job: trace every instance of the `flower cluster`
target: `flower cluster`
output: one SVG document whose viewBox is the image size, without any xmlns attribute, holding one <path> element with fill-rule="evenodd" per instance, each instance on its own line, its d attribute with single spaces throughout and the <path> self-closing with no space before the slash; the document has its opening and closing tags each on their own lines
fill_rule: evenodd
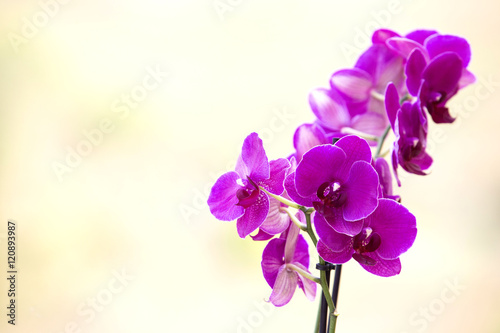
<svg viewBox="0 0 500 333">
<path fill-rule="evenodd" d="M 401 272 L 400 256 L 412 246 L 417 234 L 416 219 L 400 202 L 400 196 L 393 194 L 393 176 L 400 187 L 398 167 L 416 175 L 425 175 L 433 161 L 426 151 L 429 117 L 436 123 L 450 123 L 454 121 L 446 104 L 460 89 L 474 82 L 475 78 L 467 68 L 471 55 L 469 44 L 465 39 L 428 30 L 418 30 L 402 36 L 390 30 L 380 29 L 372 35 L 372 44 L 359 58 L 353 68 L 339 70 L 331 75 L 329 87 L 313 89 L 309 96 L 310 107 L 316 118 L 315 122 L 299 125 L 292 140 L 296 151 L 288 157 L 269 161 L 261 140 L 255 132 L 245 139 L 235 170 L 222 175 L 214 184 L 208 200 L 209 209 L 217 219 L 228 221 L 236 220 L 237 233 L 242 239 L 249 235 L 256 241 L 269 241 L 263 252 L 262 267 L 264 277 L 272 289 L 270 300 L 276 307 L 289 303 L 298 285 L 309 299 L 313 299 L 320 279 L 313 276 L 309 268 L 308 244 L 299 231 L 304 231 L 310 236 L 322 262 L 342 264 L 354 259 L 367 271 L 379 276 L 393 276 Z M 394 138 L 390 153 L 392 169 L 384 158 L 383 145 L 392 128 Z"/>
</svg>

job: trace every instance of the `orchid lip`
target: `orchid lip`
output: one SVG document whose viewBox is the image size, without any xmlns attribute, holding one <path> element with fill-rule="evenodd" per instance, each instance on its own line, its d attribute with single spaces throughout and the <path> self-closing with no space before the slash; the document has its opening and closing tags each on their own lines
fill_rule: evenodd
<svg viewBox="0 0 500 333">
<path fill-rule="evenodd" d="M 373 229 L 369 227 L 363 229 L 361 233 L 354 238 L 353 247 L 356 252 L 361 255 L 364 253 L 373 252 L 379 248 L 381 244 L 381 238 L 379 234 L 373 231 Z"/>
<path fill-rule="evenodd" d="M 317 193 L 317 197 L 322 201 L 314 201 L 313 206 L 319 213 L 326 217 L 334 216 L 335 210 L 342 207 L 345 203 L 347 199 L 346 194 L 342 190 L 341 185 L 337 182 L 325 182 L 318 187 Z"/>
<path fill-rule="evenodd" d="M 340 184 L 337 182 L 329 183 L 331 182 L 326 182 L 321 184 L 317 191 L 317 195 L 319 199 L 321 199 L 324 205 L 331 206 L 338 208 L 342 206 L 346 202 L 346 197 L 341 188 Z"/>
<path fill-rule="evenodd" d="M 237 181 L 240 181 L 239 185 L 243 184 L 242 188 L 236 191 L 236 196 L 239 201 L 236 205 L 240 206 L 244 208 L 247 208 L 254 204 L 257 199 L 259 195 L 260 191 L 259 187 L 247 176 L 248 183 L 240 179 Z"/>
</svg>

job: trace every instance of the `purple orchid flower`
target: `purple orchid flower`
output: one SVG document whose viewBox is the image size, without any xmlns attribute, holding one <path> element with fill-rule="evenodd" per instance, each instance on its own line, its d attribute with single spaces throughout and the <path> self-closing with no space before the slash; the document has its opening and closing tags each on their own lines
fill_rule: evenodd
<svg viewBox="0 0 500 333">
<path fill-rule="evenodd" d="M 348 102 L 362 104 L 368 112 L 374 112 L 385 116 L 385 111 L 382 97 L 388 83 L 391 82 L 396 85 L 401 94 L 405 94 L 404 77 L 404 59 L 396 52 L 390 49 L 384 43 L 374 43 L 371 47 L 362 54 L 355 65 L 353 69 L 345 69 L 335 72 L 331 77 L 330 81 L 332 88 L 338 90 L 341 94 Z M 374 40 L 381 39 L 375 33 L 373 38 Z"/>
<path fill-rule="evenodd" d="M 251 133 L 244 141 L 242 152 L 237 161 L 235 171 L 231 171 L 224 174 L 218 179 L 212 188 L 208 200 L 208 204 L 211 212 L 218 220 L 231 221 L 237 218 L 237 230 L 240 237 L 244 238 L 262 225 L 268 214 L 270 205 L 268 195 L 259 188 L 264 188 L 271 193 L 279 195 L 284 191 L 283 182 L 290 164 L 287 160 L 282 158 L 269 162 L 263 147 L 262 141 L 256 133 Z"/>
<path fill-rule="evenodd" d="M 383 94 L 388 83 L 392 82 L 397 87 L 400 94 L 406 94 L 404 67 L 404 58 L 397 52 L 386 45 L 384 41 L 399 35 L 389 30 L 377 30 L 372 37 L 373 45 L 361 55 L 353 68 L 340 70 L 331 75 L 330 82 L 331 89 L 320 88 L 313 90 L 309 96 L 309 102 L 312 110 L 318 119 L 318 123 L 324 128 L 327 135 L 327 139 L 338 138 L 348 135 L 351 129 L 375 136 L 381 136 L 388 124 L 383 99 Z"/>
<path fill-rule="evenodd" d="M 297 286 L 302 289 L 309 300 L 314 300 L 316 292 L 316 282 L 309 280 L 298 273 L 295 269 L 299 269 L 308 273 L 309 260 L 308 245 L 303 236 L 299 234 L 300 229 L 292 222 L 287 232 L 282 234 L 280 238 L 272 239 L 264 249 L 261 264 L 264 276 L 266 280 L 273 290 L 269 300 L 272 304 L 278 307 L 285 305 L 290 301 L 294 294 Z M 297 216 L 300 220 L 304 220 L 303 213 L 299 212 Z"/>
<path fill-rule="evenodd" d="M 399 97 L 394 86 L 389 85 L 386 92 L 386 99 L 385 101 L 388 115 L 394 132 L 396 136 L 393 147 L 392 156 L 392 161 L 394 173 L 399 186 L 402 186 L 397 173 L 397 168 L 398 164 L 408 172 L 419 175 L 426 175 L 425 171 L 432 165 L 432 159 L 426 151 L 428 126 L 427 117 L 421 106 L 419 100 L 412 103 L 407 101 L 400 106 L 399 101 Z"/>
<path fill-rule="evenodd" d="M 399 274 L 401 269 L 400 255 L 407 251 L 413 244 L 417 233 L 415 217 L 405 207 L 393 200 L 381 198 L 377 208 L 371 215 L 364 219 L 362 229 L 358 234 L 351 236 L 340 233 L 324 223 L 315 223 L 315 227 L 319 237 L 317 248 L 319 255 L 326 261 L 337 264 L 343 264 L 354 258 L 367 271 L 379 276 L 387 277 Z"/>
<path fill-rule="evenodd" d="M 370 147 L 366 141 L 356 136 L 350 135 L 342 138 L 333 145 L 322 145 L 314 147 L 305 154 L 297 167 L 296 172 L 289 175 L 285 181 L 285 186 L 288 194 L 298 204 L 316 209 L 315 219 L 321 219 L 328 224 L 338 232 L 353 235 L 359 233 L 362 227 L 362 219 L 371 214 L 378 205 L 378 198 L 379 178 L 375 170 L 370 163 L 372 159 Z"/>
<path fill-rule="evenodd" d="M 388 83 L 391 82 L 397 87 L 401 95 L 406 93 L 404 81 L 404 63 L 405 59 L 396 51 L 386 45 L 385 41 L 393 37 L 398 37 L 399 35 L 391 30 L 381 29 L 374 32 L 372 38 L 373 44 L 361 55 L 352 69 L 345 69 L 338 71 L 331 76 L 330 83 L 333 89 L 338 90 L 343 97 L 350 103 L 356 103 L 363 106 L 367 112 L 374 112 L 380 114 L 385 117 L 385 111 L 382 97 Z M 387 119 L 385 127 L 387 126 Z"/>
<path fill-rule="evenodd" d="M 372 40 L 374 44 L 384 44 L 390 49 L 400 55 L 405 61 L 409 61 L 410 56 L 416 49 L 420 52 L 426 65 L 440 55 L 447 52 L 455 53 L 462 60 L 462 73 L 458 85 L 460 89 L 475 82 L 475 77 L 467 68 L 471 58 L 471 49 L 469 44 L 466 39 L 457 36 L 441 34 L 434 30 L 416 30 L 409 33 L 403 37 L 393 31 L 384 29 L 381 29 L 374 32 Z M 412 96 L 417 96 L 419 84 L 413 90 L 409 87 L 409 91 Z M 395 83 L 401 95 L 404 95 L 397 83 Z"/>
<path fill-rule="evenodd" d="M 325 143 L 331 143 L 333 138 L 340 138 L 349 135 L 347 129 L 352 129 L 376 136 L 379 136 L 387 126 L 387 117 L 377 112 L 371 112 L 366 110 L 366 103 L 349 103 L 339 92 L 334 89 L 317 88 L 311 91 L 309 95 L 309 103 L 311 108 L 317 119 L 317 124 L 324 130 L 326 141 Z M 323 140 L 323 138 L 317 134 L 318 141 Z M 295 143 L 299 147 L 303 145 Z"/>
<path fill-rule="evenodd" d="M 418 96 L 421 102 L 426 108 L 435 123 L 452 123 L 455 119 L 450 114 L 446 104 L 450 98 L 454 96 L 459 90 L 463 70 L 462 61 L 456 53 L 450 52 L 446 52 L 439 55 L 426 64 L 424 57 L 419 50 L 415 50 L 410 56 L 407 65 L 407 83 L 410 93 Z"/>
<path fill-rule="evenodd" d="M 452 97 L 462 88 L 474 82 L 476 77 L 467 69 L 471 56 L 470 46 L 464 38 L 448 35 L 441 35 L 435 31 L 417 30 L 404 37 L 391 37 L 386 40 L 386 44 L 392 49 L 397 52 L 407 60 L 405 71 L 407 78 L 406 84 L 410 95 L 418 97 L 433 119 L 437 123 L 451 123 L 455 120 L 449 113 L 446 103 Z"/>
</svg>

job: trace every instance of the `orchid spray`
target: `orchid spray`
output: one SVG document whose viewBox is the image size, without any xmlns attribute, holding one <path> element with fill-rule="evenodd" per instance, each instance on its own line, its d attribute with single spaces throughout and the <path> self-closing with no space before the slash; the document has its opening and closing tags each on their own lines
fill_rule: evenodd
<svg viewBox="0 0 500 333">
<path fill-rule="evenodd" d="M 336 307 L 341 269 L 341 265 L 353 259 L 367 271 L 378 276 L 387 277 L 399 274 L 401 270 L 400 256 L 412 246 L 417 234 L 415 216 L 400 203 L 400 196 L 393 194 L 393 177 L 399 186 L 398 168 L 417 175 L 426 175 L 433 161 L 426 151 L 429 118 L 437 124 L 454 122 L 446 103 L 461 89 L 475 81 L 474 75 L 467 69 L 471 55 L 469 43 L 461 37 L 441 34 L 432 30 L 417 30 L 403 36 L 386 29 L 374 31 L 371 45 L 359 58 L 353 68 L 339 70 L 331 75 L 329 88 L 314 88 L 309 95 L 309 102 L 316 121 L 298 126 L 293 139 L 295 151 L 287 157 L 269 161 L 258 133 L 251 133 L 245 140 L 234 171 L 223 174 L 213 186 L 208 201 L 211 213 L 219 220 L 228 221 L 236 220 L 236 229 L 241 239 L 250 236 L 255 241 L 269 241 L 262 255 L 262 273 L 272 290 L 268 301 L 279 308 L 290 301 L 298 286 L 309 300 L 314 300 L 318 284 L 322 291 L 322 302 L 314 332 L 335 332 L 338 313 Z M 318 253 L 317 276 L 309 269 L 308 243 L 301 232 L 308 236 Z M 384 143 L 392 130 L 394 139 L 390 150 L 384 151 Z M 332 289 L 330 285 L 330 272 L 334 268 L 335 274 Z M 385 159 L 388 154 L 391 167 Z"/>
</svg>

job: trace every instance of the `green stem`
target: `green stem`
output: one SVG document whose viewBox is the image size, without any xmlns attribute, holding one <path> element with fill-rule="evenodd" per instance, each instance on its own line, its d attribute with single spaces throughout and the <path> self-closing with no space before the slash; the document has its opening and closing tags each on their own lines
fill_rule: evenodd
<svg viewBox="0 0 500 333">
<path fill-rule="evenodd" d="M 371 96 L 377 100 L 384 102 L 385 102 L 385 95 L 379 93 L 373 90 L 371 92 Z"/>
<path fill-rule="evenodd" d="M 258 187 L 265 192 L 265 193 L 279 201 L 284 204 L 290 207 L 302 210 L 306 208 L 293 202 L 285 198 L 278 195 L 276 195 L 267 191 L 266 189 L 260 186 Z"/>
<path fill-rule="evenodd" d="M 330 322 L 329 333 L 334 333 L 336 329 L 336 324 L 338 315 L 335 311 L 330 313 Z"/>
<path fill-rule="evenodd" d="M 377 139 L 378 142 L 375 154 L 375 158 L 376 158 L 380 157 L 380 153 L 383 146 L 385 140 L 391 128 L 390 124 L 385 130 L 381 137 Z"/>
<path fill-rule="evenodd" d="M 335 311 L 335 307 L 332 298 L 330 294 L 328 283 L 326 277 L 326 271 L 322 270 L 320 272 L 320 284 L 322 288 L 323 293 L 327 303 L 330 310 L 330 324 L 329 333 L 335 333 L 336 320 L 337 316 Z M 318 240 L 312 228 L 311 220 L 311 216 L 312 211 L 308 210 L 309 211 L 305 212 L 307 227 L 307 231 L 316 248 Z M 319 256 L 319 263 L 322 265 L 326 265 L 325 261 Z M 319 330 L 319 315 L 317 320 L 316 327 Z"/>
<path fill-rule="evenodd" d="M 322 302 L 320 297 L 320 299 L 318 309 L 317 318 L 314 333 L 319 333 L 320 327 L 321 318 L 321 314 Z"/>
<path fill-rule="evenodd" d="M 298 220 L 294 214 L 287 209 L 286 208 L 282 208 L 282 210 L 286 212 L 294 224 L 297 226 L 303 231 L 307 232 L 307 226 L 302 223 Z"/>
<path fill-rule="evenodd" d="M 378 157 L 385 157 L 390 153 L 390 149 L 386 149 L 378 155 L 380 156 Z"/>
<path fill-rule="evenodd" d="M 345 127 L 341 129 L 341 133 L 346 134 L 351 134 L 356 135 L 367 140 L 373 141 L 377 141 L 379 139 L 377 136 L 356 130 L 352 128 L 348 127 Z"/>
<path fill-rule="evenodd" d="M 315 234 L 312 228 L 311 219 L 311 212 L 307 211 L 309 212 L 305 212 L 307 226 L 307 230 L 306 230 L 311 239 L 312 240 L 315 247 L 317 246 L 317 242 L 318 242 Z"/>
<path fill-rule="evenodd" d="M 333 301 L 330 294 L 328 283 L 326 279 L 326 271 L 322 270 L 320 272 L 321 286 L 327 303 L 330 310 L 330 327 L 329 331 L 330 333 L 335 332 L 336 319 L 335 312 L 335 307 L 333 303 Z M 320 257 L 319 256 L 319 261 L 321 265 L 325 265 L 326 264 L 324 260 Z M 332 328 L 333 326 L 333 330 L 332 332 Z"/>
<path fill-rule="evenodd" d="M 295 271 L 304 277 L 310 280 L 319 284 L 321 283 L 321 282 L 320 278 L 316 277 L 304 270 L 292 264 L 288 264 L 287 263 L 286 268 L 289 268 Z"/>
<path fill-rule="evenodd" d="M 414 98 L 411 95 L 407 94 L 400 99 L 400 104 L 402 104 L 406 101 L 410 101 Z"/>
</svg>

